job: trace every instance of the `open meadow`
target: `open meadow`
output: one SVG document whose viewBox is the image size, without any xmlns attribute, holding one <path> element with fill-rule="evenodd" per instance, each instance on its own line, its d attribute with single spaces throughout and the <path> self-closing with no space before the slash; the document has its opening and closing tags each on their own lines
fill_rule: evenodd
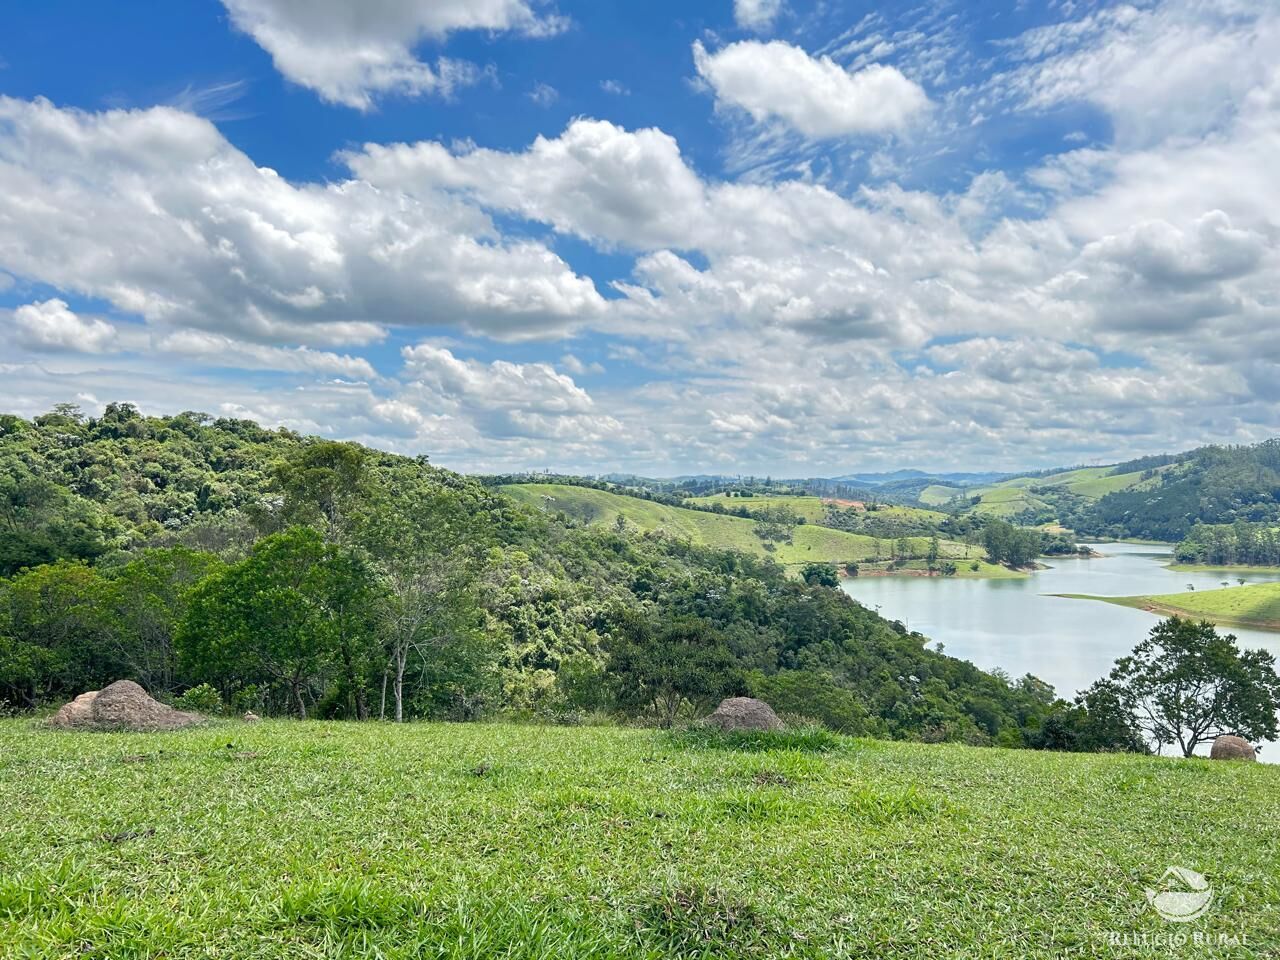
<svg viewBox="0 0 1280 960">
<path fill-rule="evenodd" d="M 1078 599 L 1094 599 L 1137 608 L 1164 615 L 1178 615 L 1208 620 L 1217 624 L 1280 630 L 1280 582 L 1232 586 L 1215 590 L 1189 591 L 1173 594 L 1110 597 L 1077 595 Z"/>
<path fill-rule="evenodd" d="M 1280 767 L 1120 755 L 1076 755 L 845 739 L 827 734 L 726 742 L 639 729 L 417 724 L 405 726 L 273 721 L 252 725 L 228 722 L 171 734 L 62 733 L 40 729 L 29 719 L 0 721 L 0 951 L 6 957 L 172 958 L 423 957 L 1011 957 L 1273 957 L 1280 943 Z M 1200 871 L 1214 887 L 1210 913 L 1191 924 L 1167 924 L 1150 909 L 1144 894 L 1171 865 Z M 1173 948 L 1161 936 L 1243 939 L 1241 945 Z"/>
</svg>

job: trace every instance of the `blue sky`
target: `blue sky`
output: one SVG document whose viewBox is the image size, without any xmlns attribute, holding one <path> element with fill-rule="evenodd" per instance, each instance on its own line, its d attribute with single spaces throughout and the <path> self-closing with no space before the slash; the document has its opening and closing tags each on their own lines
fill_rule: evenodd
<svg viewBox="0 0 1280 960">
<path fill-rule="evenodd" d="M 1230 0 L 882 4 L 781 0 L 635 4 L 478 0 L 205 0 L 108 4 L 54 1 L 6 8 L 0 33 L 0 355 L 4 408 L 29 415 L 70 399 L 90 410 L 123 399 L 154 413 L 198 408 L 428 456 L 457 469 L 826 474 L 904 466 L 986 470 L 1102 461 L 1211 442 L 1251 442 L 1279 433 L 1280 205 L 1273 170 L 1280 130 L 1280 16 L 1276 6 Z"/>
</svg>

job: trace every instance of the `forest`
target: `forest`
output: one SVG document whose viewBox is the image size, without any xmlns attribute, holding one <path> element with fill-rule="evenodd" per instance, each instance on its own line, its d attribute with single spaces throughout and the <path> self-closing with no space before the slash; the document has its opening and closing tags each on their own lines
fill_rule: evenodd
<svg viewBox="0 0 1280 960">
<path fill-rule="evenodd" d="M 521 506 L 474 480 L 411 458 L 196 413 L 147 418 L 128 404 L 110 404 L 99 418 L 65 405 L 34 419 L 0 417 L 0 697 L 16 710 L 38 708 L 122 677 L 138 678 L 154 695 L 191 707 L 306 717 L 463 720 L 499 716 L 569 723 L 608 721 L 670 722 L 708 709 L 727 693 L 749 693 L 834 730 L 905 739 L 1019 746 L 1035 744 L 1045 718 L 1068 710 L 1049 687 L 1032 677 L 1012 680 L 925 648 L 926 638 L 884 619 L 827 585 L 797 581 L 771 561 L 615 526 L 596 526 Z"/>
<path fill-rule="evenodd" d="M 1184 539 L 1178 543 L 1174 553 L 1178 563 L 1191 564 L 1280 566 L 1280 533 L 1274 523 L 1251 523 L 1241 520 L 1231 524 L 1197 524 L 1191 528 Z"/>
<path fill-rule="evenodd" d="M 1280 521 L 1280 440 L 1275 439 L 1251 446 L 1208 446 L 1174 457 L 1150 457 L 1115 466 L 1113 475 L 1142 471 L 1159 483 L 1152 488 L 1113 492 L 1092 503 L 1078 501 L 1064 505 L 1058 520 L 1081 535 L 1142 538 L 1177 542 L 1187 535 L 1195 524 L 1223 525 L 1238 522 L 1259 523 Z M 1157 473 L 1158 468 L 1167 466 L 1171 468 Z"/>
</svg>

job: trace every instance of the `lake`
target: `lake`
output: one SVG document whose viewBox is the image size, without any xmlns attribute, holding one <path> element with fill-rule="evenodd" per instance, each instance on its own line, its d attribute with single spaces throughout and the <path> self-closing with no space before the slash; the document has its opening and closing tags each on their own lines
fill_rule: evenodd
<svg viewBox="0 0 1280 960">
<path fill-rule="evenodd" d="M 943 645 L 946 653 L 988 669 L 1000 667 L 1014 677 L 1030 673 L 1053 685 L 1066 700 L 1109 672 L 1115 660 L 1130 651 L 1160 618 L 1143 611 L 1097 601 L 1065 599 L 1048 594 L 1071 593 L 1118 596 L 1179 593 L 1192 583 L 1197 590 L 1220 588 L 1222 580 L 1256 582 L 1275 581 L 1275 575 L 1232 571 L 1186 572 L 1167 569 L 1172 547 L 1123 543 L 1091 544 L 1101 557 L 1045 560 L 1051 566 L 1024 579 L 998 580 L 909 577 L 852 578 L 842 581 L 843 589 L 861 603 Z M 1222 626 L 1222 630 L 1236 635 L 1242 648 L 1263 647 L 1280 657 L 1280 633 Z M 1269 761 L 1280 761 L 1280 746 L 1264 751 Z"/>
</svg>

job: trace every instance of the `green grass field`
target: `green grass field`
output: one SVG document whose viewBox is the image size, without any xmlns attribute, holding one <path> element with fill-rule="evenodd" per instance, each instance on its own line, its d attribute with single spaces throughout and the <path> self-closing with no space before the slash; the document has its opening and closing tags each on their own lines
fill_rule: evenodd
<svg viewBox="0 0 1280 960">
<path fill-rule="evenodd" d="M 1280 767 L 1122 756 L 1072 755 L 838 739 L 830 753 L 695 746 L 655 731 L 489 725 L 392 725 L 275 721 L 151 735 L 60 733 L 0 720 L 0 954 L 7 958 L 439 958 L 775 958 L 1275 957 L 1280 940 Z M 1198 870 L 1214 885 L 1216 903 L 1193 924 L 1167 924 L 1148 907 L 1144 894 L 1172 864 Z M 1171 949 L 1156 938 L 1177 934 L 1247 938 L 1245 946 Z"/>
<path fill-rule="evenodd" d="M 1049 505 L 1046 501 L 1017 486 L 1001 486 L 978 488 L 969 492 L 970 496 L 980 496 L 980 502 L 971 508 L 974 512 L 989 516 L 1006 519 L 1030 510 L 1047 509 Z"/>
<path fill-rule="evenodd" d="M 693 505 L 707 506 L 720 503 L 725 509 L 731 510 L 742 508 L 753 514 L 769 508 L 776 509 L 784 506 L 801 516 L 808 522 L 815 523 L 821 521 L 825 515 L 825 507 L 821 498 L 814 496 L 774 496 L 728 497 L 722 494 L 689 498 L 688 502 Z"/>
<path fill-rule="evenodd" d="M 546 509 L 562 511 L 583 521 L 597 523 L 613 523 L 619 515 L 638 528 L 688 538 L 691 542 L 724 549 L 733 549 L 761 556 L 771 556 L 781 564 L 795 566 L 810 562 L 848 563 L 891 551 L 894 541 L 849 533 L 808 523 L 795 526 L 790 543 L 778 543 L 771 553 L 755 532 L 755 520 L 671 506 L 591 488 L 556 484 L 515 484 L 501 487 L 502 492 L 520 501 Z M 945 557 L 964 557 L 966 550 L 965 544 L 942 540 L 939 553 Z M 912 555 L 923 557 L 930 546 L 927 537 L 907 538 Z M 970 547 L 969 552 L 980 555 L 980 549 Z"/>
<path fill-rule="evenodd" d="M 1274 575 L 1280 579 L 1280 566 L 1228 564 L 1193 564 L 1171 563 L 1165 565 L 1167 569 L 1175 571 L 1194 572 L 1222 573 L 1226 579 L 1235 574 L 1241 573 Z"/>
<path fill-rule="evenodd" d="M 934 484 L 923 488 L 918 495 L 919 501 L 929 506 L 939 506 L 948 502 L 958 495 L 964 492 L 961 488 Z"/>
<path fill-rule="evenodd" d="M 688 498 L 689 504 L 704 506 L 719 504 L 730 510 L 742 508 L 754 515 L 768 509 L 775 509 L 785 506 L 810 523 L 819 523 L 825 518 L 827 509 L 825 499 L 814 496 L 775 496 L 729 497 L 718 495 Z M 867 516 L 921 523 L 936 523 L 947 519 L 948 514 L 923 508 L 892 504 L 879 506 Z"/>
<path fill-rule="evenodd" d="M 1221 589 L 1146 596 L 1112 597 L 1085 595 L 1065 595 L 1081 599 L 1094 599 L 1142 609 L 1165 615 L 1175 614 L 1209 620 L 1215 623 L 1273 630 L 1280 630 L 1280 582 L 1235 586 Z"/>
</svg>

